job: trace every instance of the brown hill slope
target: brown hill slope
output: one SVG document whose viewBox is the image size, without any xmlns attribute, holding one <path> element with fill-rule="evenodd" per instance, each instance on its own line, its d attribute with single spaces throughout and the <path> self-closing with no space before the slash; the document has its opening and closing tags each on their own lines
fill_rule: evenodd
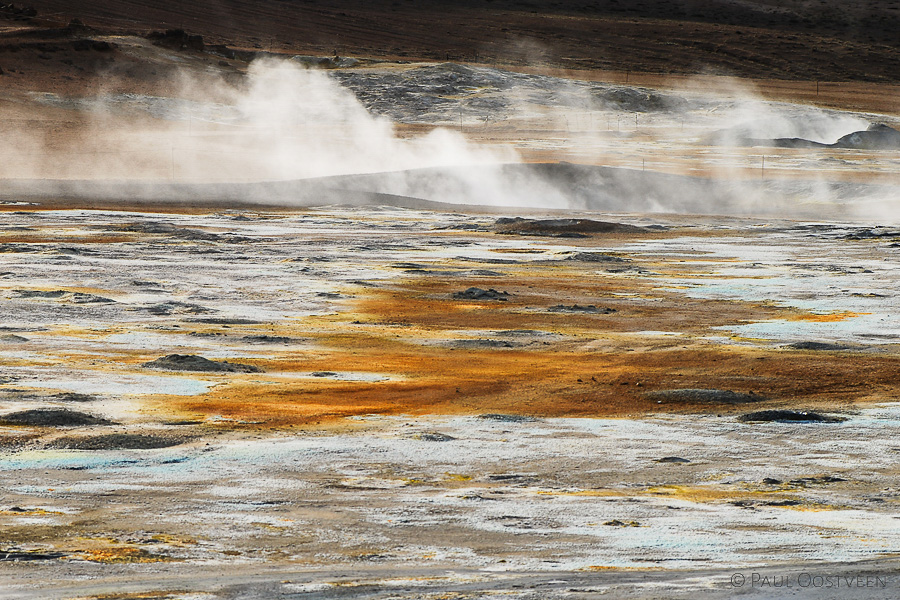
<svg viewBox="0 0 900 600">
<path fill-rule="evenodd" d="M 39 19 L 50 22 L 78 17 L 89 24 L 138 31 L 154 28 L 183 28 L 217 42 L 226 42 L 252 48 L 413 59 L 468 60 L 514 64 L 542 63 L 560 67 L 678 73 L 709 71 L 761 78 L 887 81 L 900 81 L 900 5 L 890 0 L 839 1 L 823 0 L 814 6 L 801 0 L 646 0 L 639 2 L 608 0 L 561 2 L 498 0 L 425 1 L 299 0 L 199 0 L 187 3 L 170 0 L 35 0 Z"/>
</svg>

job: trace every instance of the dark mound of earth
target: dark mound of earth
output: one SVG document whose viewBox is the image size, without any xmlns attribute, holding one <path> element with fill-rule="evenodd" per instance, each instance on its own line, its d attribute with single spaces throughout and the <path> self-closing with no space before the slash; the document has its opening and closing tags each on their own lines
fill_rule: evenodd
<svg viewBox="0 0 900 600">
<path fill-rule="evenodd" d="M 169 437 L 135 434 L 109 434 L 100 436 L 80 437 L 65 437 L 56 439 L 50 443 L 48 447 L 60 449 L 91 450 L 147 449 L 154 449 L 171 447 L 189 441 L 185 438 Z"/>
<path fill-rule="evenodd" d="M 185 319 L 186 322 L 219 325 L 251 325 L 262 324 L 261 321 L 239 318 L 229 318 L 212 317 L 208 318 L 193 318 Z"/>
<path fill-rule="evenodd" d="M 535 220 L 516 217 L 514 218 L 501 218 L 496 221 L 494 231 L 501 234 L 561 237 L 585 237 L 585 234 L 600 233 L 612 234 L 617 233 L 643 233 L 648 231 L 641 227 L 617 223 L 591 220 L 587 219 L 557 219 Z"/>
<path fill-rule="evenodd" d="M 461 340 L 454 340 L 449 342 L 450 346 L 458 348 L 475 349 L 479 349 L 483 348 L 487 349 L 492 348 L 512 348 L 520 346 L 521 344 L 516 343 L 505 340 L 481 339 L 465 339 Z"/>
<path fill-rule="evenodd" d="M 864 131 L 853 132 L 838 139 L 836 143 L 830 145 L 830 147 L 869 150 L 895 150 L 900 149 L 900 132 L 884 124 L 872 124 Z"/>
<path fill-rule="evenodd" d="M 49 400 L 64 402 L 89 402 L 98 400 L 98 397 L 92 395 L 73 392 L 63 392 L 55 394 L 48 397 Z"/>
<path fill-rule="evenodd" d="M 626 259 L 616 256 L 608 254 L 593 252 L 578 252 L 566 258 L 566 260 L 585 262 L 612 263 L 620 263 L 631 262 Z"/>
<path fill-rule="evenodd" d="M 60 552 L 27 551 L 13 550 L 0 551 L 0 562 L 19 562 L 34 561 L 55 560 L 67 556 L 67 554 Z"/>
<path fill-rule="evenodd" d="M 475 287 L 471 287 L 464 291 L 454 293 L 453 297 L 457 299 L 478 300 L 491 300 L 506 301 L 511 295 L 507 292 L 500 292 L 492 288 L 487 290 Z"/>
<path fill-rule="evenodd" d="M 48 427 L 98 425 L 110 425 L 111 421 L 85 413 L 61 409 L 35 409 L 15 412 L 0 416 L 0 425 L 25 426 L 44 426 Z"/>
<path fill-rule="evenodd" d="M 296 339 L 284 336 L 262 335 L 249 335 L 242 337 L 243 340 L 251 343 L 270 344 L 289 344 L 298 341 Z"/>
<path fill-rule="evenodd" d="M 226 361 L 214 361 L 195 355 L 189 355 L 171 354 L 143 364 L 141 365 L 146 368 L 181 371 L 209 372 L 259 373 L 263 371 L 256 366 L 237 363 L 230 363 Z"/>
<path fill-rule="evenodd" d="M 686 464 L 692 462 L 689 460 L 681 457 L 673 456 L 668 456 L 656 460 L 656 462 L 661 463 L 682 464 Z"/>
<path fill-rule="evenodd" d="M 423 441 L 440 442 L 452 441 L 456 439 L 455 437 L 445 434 L 437 432 L 423 432 L 425 433 L 420 433 L 413 436 L 415 439 Z"/>
<path fill-rule="evenodd" d="M 557 305 L 547 308 L 548 312 L 561 313 L 575 313 L 598 314 L 610 314 L 616 312 L 616 309 L 605 307 L 598 307 L 595 305 L 582 305 L 574 304 L 571 306 L 561 305 Z"/>
<path fill-rule="evenodd" d="M 763 410 L 742 415 L 737 419 L 742 422 L 767 422 L 790 423 L 836 423 L 846 421 L 844 418 L 831 415 L 825 415 L 810 411 L 778 410 Z"/>
<path fill-rule="evenodd" d="M 486 414 L 482 414 L 477 417 L 480 419 L 501 422 L 512 423 L 533 422 L 537 420 L 535 418 L 522 415 L 506 414 L 488 413 Z"/>
<path fill-rule="evenodd" d="M 645 396 L 662 401 L 704 403 L 713 404 L 741 404 L 765 401 L 765 397 L 750 393 L 740 393 L 729 390 L 684 388 L 649 392 Z"/>
<path fill-rule="evenodd" d="M 778 138 L 770 139 L 749 137 L 741 128 L 720 131 L 713 134 L 706 139 L 707 143 L 714 145 L 749 146 L 788 148 L 833 148 L 867 150 L 900 150 L 900 131 L 883 124 L 871 124 L 866 130 L 854 132 L 843 136 L 834 143 L 830 144 L 812 141 L 802 138 Z"/>
<path fill-rule="evenodd" d="M 846 345 L 811 341 L 810 341 L 803 341 L 805 342 L 800 342 L 789 344 L 784 347 L 799 350 L 832 351 L 852 349 L 852 347 Z"/>
</svg>

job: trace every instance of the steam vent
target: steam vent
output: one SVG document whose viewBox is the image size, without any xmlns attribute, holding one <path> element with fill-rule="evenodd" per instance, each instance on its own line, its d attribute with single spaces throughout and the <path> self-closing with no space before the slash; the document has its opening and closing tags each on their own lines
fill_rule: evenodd
<svg viewBox="0 0 900 600">
<path fill-rule="evenodd" d="M 900 304 L 900 12 L 889 2 L 615 2 L 355 2 L 42 0 L 0 8 L 0 600 L 519 600 L 797 598 L 885 599 L 900 591 Z"/>
</svg>

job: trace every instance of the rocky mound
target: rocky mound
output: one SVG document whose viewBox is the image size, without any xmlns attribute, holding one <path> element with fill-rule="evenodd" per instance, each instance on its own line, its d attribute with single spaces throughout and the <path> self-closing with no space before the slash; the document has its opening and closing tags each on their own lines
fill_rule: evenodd
<svg viewBox="0 0 900 600">
<path fill-rule="evenodd" d="M 872 124 L 864 131 L 855 132 L 844 136 L 838 139 L 836 143 L 833 144 L 829 147 L 840 148 L 845 148 L 869 150 L 895 150 L 900 149 L 900 132 L 884 124 Z"/>
<path fill-rule="evenodd" d="M 60 449 L 91 450 L 147 449 L 155 449 L 176 446 L 189 440 L 179 437 L 169 437 L 135 434 L 110 434 L 108 435 L 77 437 L 65 437 L 56 439 L 50 443 L 48 447 Z"/>
<path fill-rule="evenodd" d="M 800 350 L 829 351 L 835 351 L 851 349 L 851 346 L 840 344 L 811 341 L 804 341 L 786 345 L 785 348 Z"/>
<path fill-rule="evenodd" d="M 617 312 L 617 310 L 609 307 L 598 307 L 595 305 L 582 305 L 574 304 L 570 306 L 564 305 L 557 305 L 547 308 L 548 312 L 561 313 L 574 313 L 597 314 L 609 314 Z"/>
<path fill-rule="evenodd" d="M 489 300 L 506 301 L 511 295 L 506 291 L 501 292 L 492 288 L 487 290 L 475 287 L 470 287 L 464 291 L 454 293 L 453 297 L 457 299 L 474 300 Z"/>
<path fill-rule="evenodd" d="M 515 217 L 513 218 L 501 218 L 496 221 L 494 231 L 501 234 L 542 236 L 555 237 L 586 237 L 586 234 L 603 233 L 607 234 L 624 233 L 643 233 L 647 230 L 641 227 L 624 224 L 586 219 L 549 219 L 537 220 Z"/>
<path fill-rule="evenodd" d="M 63 409 L 36 409 L 15 412 L 0 416 L 0 425 L 56 427 L 63 426 L 108 425 L 113 423 L 111 421 L 85 413 Z"/>
<path fill-rule="evenodd" d="M 213 361 L 197 355 L 189 355 L 171 354 L 140 365 L 146 368 L 180 371 L 213 372 L 258 373 L 263 371 L 256 366 L 238 363 L 230 363 L 226 361 Z"/>
<path fill-rule="evenodd" d="M 840 137 L 835 143 L 829 144 L 817 142 L 802 138 L 779 138 L 769 139 L 752 137 L 745 128 L 734 128 L 716 132 L 707 137 L 704 141 L 711 145 L 747 147 L 804 148 L 833 148 L 871 150 L 900 150 L 900 131 L 883 124 L 871 124 L 866 130 L 854 132 Z"/>
<path fill-rule="evenodd" d="M 737 419 L 742 422 L 768 422 L 791 423 L 833 423 L 842 422 L 847 419 L 831 415 L 826 415 L 810 411 L 778 410 L 763 410 L 742 415 Z"/>
</svg>

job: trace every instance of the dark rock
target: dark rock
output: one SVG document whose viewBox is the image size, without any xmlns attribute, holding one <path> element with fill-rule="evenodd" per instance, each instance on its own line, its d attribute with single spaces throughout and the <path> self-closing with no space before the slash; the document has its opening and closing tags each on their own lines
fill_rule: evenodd
<svg viewBox="0 0 900 600">
<path fill-rule="evenodd" d="M 574 304 L 570 306 L 562 305 L 557 305 L 547 308 L 548 312 L 561 313 L 575 313 L 598 314 L 610 314 L 618 311 L 615 309 L 604 307 L 598 307 L 595 305 L 582 305 Z"/>
<path fill-rule="evenodd" d="M 0 416 L 0 425 L 56 427 L 65 426 L 106 425 L 112 424 L 112 422 L 89 414 L 63 409 L 34 409 L 10 413 Z"/>
<path fill-rule="evenodd" d="M 798 478 L 790 480 L 789 483 L 795 485 L 819 484 L 823 484 L 847 481 L 846 479 L 839 477 L 826 475 L 826 476 Z"/>
<path fill-rule="evenodd" d="M 261 321 L 239 318 L 215 317 L 208 318 L 196 318 L 186 319 L 186 322 L 219 325 L 253 325 L 262 324 Z"/>
<path fill-rule="evenodd" d="M 326 378 L 330 378 L 335 377 L 338 375 L 336 372 L 324 371 L 311 372 L 310 375 L 313 377 Z"/>
<path fill-rule="evenodd" d="M 436 432 L 427 432 L 423 433 L 417 434 L 414 437 L 415 439 L 423 441 L 438 442 L 443 442 L 452 441 L 456 439 L 455 437 L 448 435 Z"/>
<path fill-rule="evenodd" d="M 245 341 L 252 343 L 281 344 L 288 344 L 297 341 L 293 338 L 283 336 L 261 335 L 249 335 L 242 338 Z"/>
<path fill-rule="evenodd" d="M 48 397 L 50 400 L 64 402 L 88 402 L 95 401 L 99 399 L 97 396 L 72 392 L 64 392 L 55 394 Z"/>
<path fill-rule="evenodd" d="M 157 369 L 183 371 L 206 372 L 223 372 L 256 373 L 263 372 L 257 366 L 237 363 L 230 363 L 226 361 L 214 361 L 195 355 L 187 355 L 173 354 L 142 364 L 143 367 Z"/>
<path fill-rule="evenodd" d="M 471 287 L 464 291 L 454 293 L 453 297 L 457 299 L 478 300 L 489 300 L 506 301 L 510 296 L 510 294 L 506 292 L 500 292 L 492 288 L 487 290 L 475 287 Z"/>
<path fill-rule="evenodd" d="M 48 446 L 52 448 L 63 449 L 88 450 L 150 449 L 166 448 L 179 445 L 189 440 L 184 438 L 134 434 L 109 434 L 107 435 L 80 437 L 63 437 L 52 441 Z"/>
<path fill-rule="evenodd" d="M 636 521 L 623 521 L 616 519 L 602 523 L 606 526 L 627 527 L 641 527 L 640 523 Z"/>
<path fill-rule="evenodd" d="M 56 299 L 71 293 L 65 290 L 54 290 L 50 291 L 34 290 L 15 290 L 19 298 L 47 298 Z"/>
<path fill-rule="evenodd" d="M 170 29 L 163 32 L 155 31 L 150 33 L 146 38 L 154 41 L 157 45 L 176 50 L 188 50 L 203 51 L 205 47 L 202 36 L 198 35 L 189 34 L 182 29 Z"/>
<path fill-rule="evenodd" d="M 650 398 L 666 402 L 686 402 L 712 404 L 741 404 L 765 401 L 765 397 L 750 393 L 739 393 L 728 390 L 687 388 L 683 389 L 662 390 L 649 392 L 645 395 Z"/>
<path fill-rule="evenodd" d="M 479 349 L 480 348 L 513 348 L 521 345 L 509 341 L 503 340 L 479 339 L 468 339 L 464 340 L 456 340 L 449 342 L 449 345 L 459 348 Z"/>
<path fill-rule="evenodd" d="M 491 413 L 482 414 L 477 417 L 480 419 L 500 422 L 513 423 L 533 422 L 537 420 L 532 417 L 521 415 Z"/>
<path fill-rule="evenodd" d="M 656 462 L 661 463 L 686 464 L 691 462 L 690 460 L 675 456 L 668 456 L 656 460 Z"/>
<path fill-rule="evenodd" d="M 66 557 L 67 553 L 57 552 L 29 551 L 11 550 L 0 550 L 0 562 L 18 562 L 35 561 L 54 560 Z"/>
<path fill-rule="evenodd" d="M 624 224 L 586 219 L 558 219 L 536 220 L 517 218 L 501 218 L 496 221 L 494 231 L 501 234 L 528 235 L 559 237 L 585 237 L 584 234 L 603 233 L 609 234 L 624 233 L 647 233 L 645 228 Z"/>
<path fill-rule="evenodd" d="M 786 506 L 797 506 L 802 504 L 802 502 L 795 500 L 780 500 L 776 501 L 768 501 L 760 503 L 765 506 L 771 506 L 775 507 Z"/>
<path fill-rule="evenodd" d="M 831 415 L 825 415 L 810 411 L 778 410 L 763 410 L 742 415 L 737 419 L 742 422 L 760 422 L 799 423 L 833 423 L 842 422 L 847 419 Z"/>
<path fill-rule="evenodd" d="M 169 301 L 157 304 L 141 308 L 152 314 L 158 316 L 167 316 L 173 314 L 202 314 L 212 312 L 214 310 L 195 304 L 176 301 Z"/>
<path fill-rule="evenodd" d="M 851 349 L 853 347 L 847 345 L 812 341 L 804 341 L 786 345 L 785 348 L 800 350 L 827 351 L 835 351 Z"/>
<path fill-rule="evenodd" d="M 783 482 L 782 481 L 774 478 L 770 478 L 768 477 L 763 479 L 761 483 L 768 485 L 779 485 Z"/>
<path fill-rule="evenodd" d="M 631 262 L 626 259 L 616 256 L 602 253 L 590 252 L 578 252 L 566 258 L 566 260 L 584 262 L 607 263 L 622 263 Z"/>
</svg>

